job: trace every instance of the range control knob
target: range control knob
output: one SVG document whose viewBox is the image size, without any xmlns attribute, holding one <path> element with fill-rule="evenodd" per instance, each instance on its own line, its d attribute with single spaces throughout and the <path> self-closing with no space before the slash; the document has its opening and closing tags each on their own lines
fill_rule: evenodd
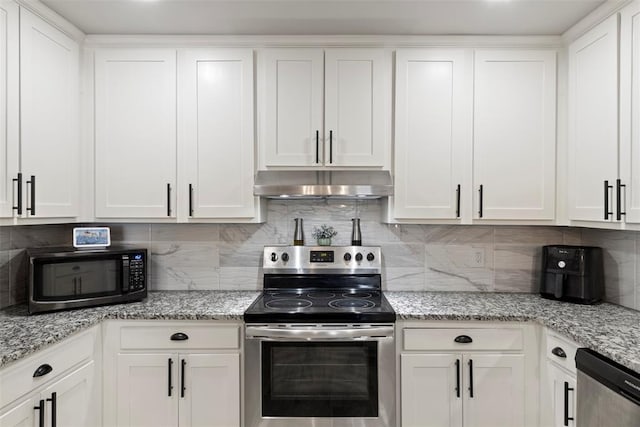
<svg viewBox="0 0 640 427">
<path fill-rule="evenodd" d="M 281 256 L 282 261 L 287 262 L 289 260 L 289 256 L 288 253 L 284 252 Z"/>
<path fill-rule="evenodd" d="M 367 260 L 371 262 L 372 261 L 376 258 L 375 257 L 373 253 L 368 253 L 367 256 Z"/>
<path fill-rule="evenodd" d="M 558 267 L 561 268 L 561 269 L 566 267 L 566 262 L 562 260 L 558 262 Z"/>
<path fill-rule="evenodd" d="M 272 252 L 270 258 L 272 262 L 276 262 L 278 258 L 277 254 L 274 252 Z"/>
<path fill-rule="evenodd" d="M 348 262 L 350 261 L 352 257 L 350 253 L 345 253 L 343 257 L 344 261 Z"/>
<path fill-rule="evenodd" d="M 355 257 L 356 261 L 362 261 L 363 257 L 364 256 L 360 253 L 357 253 Z"/>
</svg>

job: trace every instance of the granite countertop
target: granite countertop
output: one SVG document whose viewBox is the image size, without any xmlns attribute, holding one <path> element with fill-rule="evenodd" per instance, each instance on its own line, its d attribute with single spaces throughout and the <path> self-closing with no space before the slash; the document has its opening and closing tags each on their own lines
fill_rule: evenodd
<svg viewBox="0 0 640 427">
<path fill-rule="evenodd" d="M 491 321 L 531 321 L 547 326 L 561 334 L 612 359 L 640 373 L 640 312 L 607 303 L 586 306 L 547 300 L 532 294 L 461 292 L 384 292 L 387 298 L 396 311 L 398 320 L 468 320 Z M 216 320 L 242 320 L 242 314 L 257 296 L 257 292 L 241 291 L 161 291 L 149 293 L 149 297 L 142 302 L 28 316 L 26 312 L 26 306 L 18 306 L 0 311 L 0 368 L 48 346 L 106 319 Z"/>
<path fill-rule="evenodd" d="M 457 292 L 385 292 L 386 297 L 394 308 L 398 320 L 473 320 L 496 321 L 533 321 L 548 327 L 561 334 L 572 339 L 582 346 L 587 347 L 635 371 L 640 373 L 640 312 L 609 303 L 601 303 L 593 305 L 581 305 L 544 299 L 536 294 Z"/>
<path fill-rule="evenodd" d="M 251 291 L 161 291 L 151 292 L 145 301 L 133 303 L 41 314 L 28 316 L 26 304 L 0 310 L 0 368 L 59 341 L 81 330 L 86 329 L 107 319 L 217 320 L 242 320 L 244 312 L 259 294 Z"/>
</svg>

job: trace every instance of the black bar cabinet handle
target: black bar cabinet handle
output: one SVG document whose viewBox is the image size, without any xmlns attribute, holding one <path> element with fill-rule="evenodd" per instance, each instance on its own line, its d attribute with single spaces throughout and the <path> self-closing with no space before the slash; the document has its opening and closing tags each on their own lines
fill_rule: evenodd
<svg viewBox="0 0 640 427">
<path fill-rule="evenodd" d="M 564 384 L 564 426 L 569 426 L 569 421 L 573 421 L 574 419 L 573 417 L 569 417 L 569 391 L 573 391 L 574 389 L 569 387 L 569 383 L 565 381 Z"/>
<path fill-rule="evenodd" d="M 459 184 L 457 185 L 456 194 L 456 218 L 460 218 L 461 197 L 461 185 Z"/>
<path fill-rule="evenodd" d="M 617 179 L 616 182 L 616 220 L 620 221 L 621 220 L 623 215 L 627 216 L 626 215 L 626 212 L 622 212 L 622 188 L 626 188 L 626 184 L 622 184 L 621 179 Z"/>
<path fill-rule="evenodd" d="M 189 184 L 189 206 L 188 204 L 189 212 L 189 216 L 193 216 L 193 185 L 191 184 Z"/>
<path fill-rule="evenodd" d="M 330 130 L 329 135 L 330 136 L 329 141 L 329 162 L 330 164 L 334 162 L 332 162 L 333 156 L 333 147 L 332 143 L 333 137 L 333 132 L 334 131 Z"/>
<path fill-rule="evenodd" d="M 50 402 L 51 402 L 51 423 L 50 427 L 56 427 L 57 423 L 57 394 L 58 393 L 54 392 L 51 394 L 51 398 L 47 398 L 46 400 Z"/>
<path fill-rule="evenodd" d="M 316 164 L 319 163 L 319 130 L 316 130 Z"/>
<path fill-rule="evenodd" d="M 473 341 L 473 340 L 470 336 L 466 335 L 458 335 L 454 340 L 454 342 L 459 343 L 467 344 L 468 343 L 472 343 Z"/>
<path fill-rule="evenodd" d="M 609 215 L 613 215 L 613 211 L 609 211 L 609 189 L 613 188 L 613 186 L 609 185 L 609 181 L 605 179 L 604 184 L 604 219 L 607 220 L 609 219 Z"/>
<path fill-rule="evenodd" d="M 170 338 L 173 341 L 182 341 L 190 339 L 188 338 L 190 337 L 186 334 L 181 332 L 177 332 L 177 333 L 172 334 Z"/>
<path fill-rule="evenodd" d="M 30 185 L 30 207 L 25 208 L 32 216 L 37 214 L 36 213 L 36 206 L 35 208 L 36 200 L 36 180 L 35 175 L 31 175 L 29 181 L 27 181 L 27 184 Z"/>
<path fill-rule="evenodd" d="M 455 389 L 457 398 L 460 398 L 460 360 L 458 359 L 456 359 L 456 387 Z"/>
<path fill-rule="evenodd" d="M 167 216 L 170 217 L 171 215 L 171 184 L 169 183 L 167 183 Z"/>
<path fill-rule="evenodd" d="M 54 369 L 48 364 L 42 364 L 35 370 L 33 374 L 33 378 L 41 377 L 50 373 Z"/>
<path fill-rule="evenodd" d="M 34 410 L 38 410 L 39 412 L 39 421 L 38 426 L 40 427 L 44 427 L 45 425 L 45 413 L 44 408 L 45 410 L 45 400 L 41 399 L 38 406 L 34 406 Z"/>
<path fill-rule="evenodd" d="M 185 394 L 186 387 L 185 386 L 185 371 L 186 361 L 187 360 L 183 359 L 181 361 L 181 397 L 184 398 Z"/>
<path fill-rule="evenodd" d="M 172 369 L 173 361 L 170 357 L 168 360 L 168 396 L 171 397 L 172 395 L 173 384 L 172 383 Z"/>
<path fill-rule="evenodd" d="M 13 206 L 12 207 L 13 210 L 16 210 L 18 215 L 22 215 L 23 211 L 22 196 L 22 173 L 18 173 L 16 179 L 15 177 L 12 181 L 17 183 L 17 205 Z"/>
<path fill-rule="evenodd" d="M 482 183 L 479 187 L 479 218 L 482 218 L 483 216 L 483 187 Z"/>
<path fill-rule="evenodd" d="M 468 363 L 469 367 L 469 394 L 470 398 L 474 398 L 474 394 L 473 375 L 473 361 L 471 358 Z"/>
<path fill-rule="evenodd" d="M 551 351 L 552 354 L 558 357 L 562 358 L 566 358 L 567 356 L 565 351 L 560 347 L 554 347 Z"/>
</svg>

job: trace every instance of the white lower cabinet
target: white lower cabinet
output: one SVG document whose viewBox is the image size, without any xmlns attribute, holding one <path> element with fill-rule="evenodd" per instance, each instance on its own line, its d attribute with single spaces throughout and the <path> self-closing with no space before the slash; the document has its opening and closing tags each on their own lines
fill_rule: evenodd
<svg viewBox="0 0 640 427">
<path fill-rule="evenodd" d="M 154 427 L 175 426 L 227 427 L 240 426 L 240 324 L 216 325 L 210 322 L 142 322 L 111 322 L 106 325 L 105 360 L 104 424 L 108 426 Z"/>
<path fill-rule="evenodd" d="M 52 427 L 57 425 L 67 427 L 75 427 L 96 426 L 100 425 L 100 414 L 97 408 L 99 401 L 93 393 L 96 373 L 96 365 L 93 360 L 83 366 L 53 383 L 41 392 L 33 394 L 8 409 L 0 417 L 0 427 L 8 427 L 27 426 Z"/>
<path fill-rule="evenodd" d="M 537 426 L 537 383 L 535 379 L 537 366 L 536 347 L 533 331 L 528 328 L 518 328 L 436 327 L 432 328 L 418 327 L 416 323 L 402 330 L 400 356 L 400 411 L 402 427 L 494 427 Z"/>
<path fill-rule="evenodd" d="M 403 354 L 401 358 L 402 384 L 402 426 L 505 426 L 524 425 L 524 355 L 478 354 Z"/>
<path fill-rule="evenodd" d="M 101 342 L 97 326 L 90 330 L 72 338 L 66 340 L 51 349 L 36 354 L 22 361 L 16 366 L 12 366 L 0 371 L 0 427 L 34 426 L 43 427 L 52 427 L 56 426 L 73 427 L 102 426 L 100 396 L 101 390 L 99 349 Z"/>
<path fill-rule="evenodd" d="M 543 371 L 541 377 L 542 384 L 541 391 L 541 427 L 574 427 L 578 425 L 576 414 L 576 400 L 577 396 L 576 379 L 577 372 L 575 362 L 575 354 L 579 346 L 578 344 L 547 330 L 545 335 L 546 343 L 543 347 L 544 352 L 541 356 Z"/>
</svg>

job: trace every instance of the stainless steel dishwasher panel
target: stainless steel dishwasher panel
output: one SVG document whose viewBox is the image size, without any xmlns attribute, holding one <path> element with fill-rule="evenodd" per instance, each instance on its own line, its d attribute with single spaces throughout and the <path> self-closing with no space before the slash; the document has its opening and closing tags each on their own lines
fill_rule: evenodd
<svg viewBox="0 0 640 427">
<path fill-rule="evenodd" d="M 576 355 L 577 375 L 577 418 L 580 427 L 640 427 L 640 375 L 592 351 L 584 349 L 579 349 Z"/>
</svg>

